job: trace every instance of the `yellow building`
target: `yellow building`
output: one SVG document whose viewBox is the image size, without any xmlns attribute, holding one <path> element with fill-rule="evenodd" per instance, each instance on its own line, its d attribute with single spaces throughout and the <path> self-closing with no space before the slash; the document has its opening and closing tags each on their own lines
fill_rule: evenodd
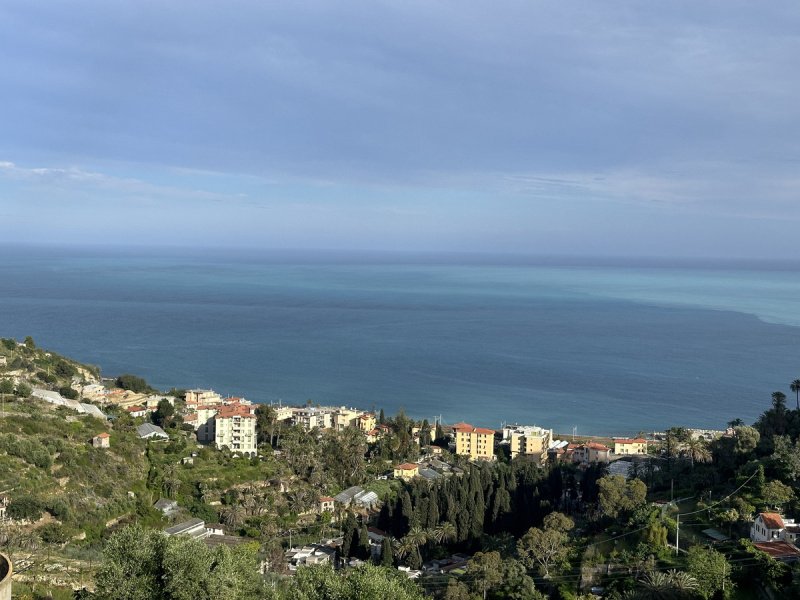
<svg viewBox="0 0 800 600">
<path fill-rule="evenodd" d="M 456 443 L 456 454 L 468 456 L 472 459 L 490 460 L 494 460 L 494 441 L 495 431 L 491 429 L 472 427 L 474 426 L 464 423 L 460 423 L 453 426 Z"/>
<path fill-rule="evenodd" d="M 643 455 L 647 454 L 647 444 L 646 440 L 642 438 L 628 439 L 621 439 L 614 439 L 614 454 L 621 455 Z"/>
<path fill-rule="evenodd" d="M 358 425 L 359 429 L 365 433 L 370 431 L 376 427 L 377 421 L 375 415 L 372 413 L 364 413 L 359 416 L 358 421 Z"/>
<path fill-rule="evenodd" d="M 419 474 L 419 465 L 412 463 L 404 463 L 394 467 L 394 479 L 401 479 L 408 481 L 412 479 Z"/>
<path fill-rule="evenodd" d="M 535 426 L 511 426 L 503 429 L 503 438 L 509 442 L 512 459 L 520 455 L 528 456 L 542 464 L 546 462 L 548 449 L 552 443 L 553 437 L 552 431 Z"/>
</svg>

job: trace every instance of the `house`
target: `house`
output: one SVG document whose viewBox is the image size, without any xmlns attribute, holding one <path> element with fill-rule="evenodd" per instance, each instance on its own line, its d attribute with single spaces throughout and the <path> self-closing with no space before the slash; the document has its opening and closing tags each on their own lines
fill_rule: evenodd
<svg viewBox="0 0 800 600">
<path fill-rule="evenodd" d="M 430 468 L 422 468 L 419 472 L 419 476 L 428 481 L 433 481 L 442 477 L 442 474 Z"/>
<path fill-rule="evenodd" d="M 405 481 L 409 481 L 419 474 L 419 465 L 412 463 L 404 463 L 394 467 L 393 474 L 395 479 L 401 479 Z"/>
<path fill-rule="evenodd" d="M 334 498 L 326 496 L 321 496 L 319 500 L 318 510 L 320 514 L 327 512 L 333 513 L 334 509 Z"/>
<path fill-rule="evenodd" d="M 170 438 L 162 428 L 150 423 L 145 423 L 137 427 L 137 433 L 141 439 L 156 440 L 166 440 Z"/>
<path fill-rule="evenodd" d="M 311 544 L 298 549 L 289 549 L 286 554 L 289 570 L 293 572 L 297 570 L 298 567 L 303 565 L 334 564 L 336 552 L 335 548 L 326 545 L 318 544 Z"/>
<path fill-rule="evenodd" d="M 453 426 L 453 430 L 456 440 L 455 448 L 456 454 L 468 456 L 473 460 L 494 460 L 494 442 L 495 430 L 475 427 L 466 423 L 459 423 Z"/>
<path fill-rule="evenodd" d="M 132 418 L 136 418 L 145 417 L 150 411 L 147 407 L 143 406 L 135 405 L 137 406 L 131 406 L 126 408 L 125 410 Z"/>
<path fill-rule="evenodd" d="M 163 514 L 168 517 L 174 515 L 178 510 L 178 505 L 177 501 L 162 498 L 154 503 L 153 507 L 158 510 Z"/>
<path fill-rule="evenodd" d="M 619 455 L 647 455 L 647 441 L 643 438 L 636 438 L 632 439 L 626 438 L 614 438 L 614 454 Z"/>
<path fill-rule="evenodd" d="M 92 446 L 96 448 L 110 448 L 110 434 L 103 432 L 92 438 Z"/>
<path fill-rule="evenodd" d="M 574 461 L 582 464 L 593 463 L 606 463 L 610 461 L 611 449 L 604 445 L 596 442 L 587 442 L 589 443 L 579 445 L 574 449 L 573 456 Z"/>
<path fill-rule="evenodd" d="M 794 519 L 787 519 L 778 513 L 770 512 L 765 512 L 758 515 L 751 526 L 750 539 L 754 542 L 770 542 L 778 540 L 794 544 L 800 534 L 800 525 L 796 524 Z"/>
<path fill-rule="evenodd" d="M 361 431 L 366 432 L 370 431 L 376 427 L 377 421 L 374 413 L 364 413 L 359 416 L 358 421 L 358 426 Z"/>
</svg>

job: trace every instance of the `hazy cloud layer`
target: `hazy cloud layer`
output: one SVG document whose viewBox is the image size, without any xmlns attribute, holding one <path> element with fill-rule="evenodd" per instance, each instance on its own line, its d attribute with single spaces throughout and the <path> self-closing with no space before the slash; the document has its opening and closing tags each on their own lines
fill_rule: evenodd
<svg viewBox="0 0 800 600">
<path fill-rule="evenodd" d="M 9 1 L 0 6 L 0 50 L 4 59 L 0 89 L 0 216 L 18 240 L 148 242 L 168 235 L 177 243 L 196 240 L 260 246 L 506 250 L 536 252 L 793 256 L 800 178 L 800 6 L 793 2 L 543 3 L 405 2 L 270 3 L 248 2 L 33 3 Z M 127 222 L 126 231 L 98 234 L 98 223 Z"/>
</svg>

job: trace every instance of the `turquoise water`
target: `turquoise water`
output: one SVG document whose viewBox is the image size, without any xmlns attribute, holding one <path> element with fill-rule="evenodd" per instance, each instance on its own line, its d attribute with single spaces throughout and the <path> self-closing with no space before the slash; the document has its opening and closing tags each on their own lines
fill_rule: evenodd
<svg viewBox="0 0 800 600">
<path fill-rule="evenodd" d="M 359 405 L 395 411 L 402 407 L 413 416 L 497 426 L 505 420 L 536 424 L 562 430 L 620 435 L 680 425 L 719 428 L 736 416 L 752 422 L 769 404 L 770 392 L 787 387 L 800 373 L 800 272 L 794 268 L 734 268 L 730 265 L 666 267 L 511 264 L 458 264 L 453 258 L 349 257 L 199 253 L 168 251 L 142 253 L 5 248 L 0 266 L 0 336 L 33 336 L 39 344 L 101 367 L 104 373 L 136 372 L 158 387 L 208 387 L 260 401 Z"/>
</svg>

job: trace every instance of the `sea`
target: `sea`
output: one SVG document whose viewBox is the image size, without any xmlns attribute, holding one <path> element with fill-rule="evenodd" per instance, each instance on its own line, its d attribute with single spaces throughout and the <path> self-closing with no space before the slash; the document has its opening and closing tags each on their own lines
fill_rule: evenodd
<svg viewBox="0 0 800 600">
<path fill-rule="evenodd" d="M 134 372 L 159 389 L 198 387 L 268 403 L 346 405 L 395 413 L 401 409 L 414 418 L 497 427 L 504 423 L 536 424 L 565 434 L 630 435 L 678 426 L 720 429 L 737 417 L 751 424 L 770 404 L 771 392 L 781 389 L 795 405 L 788 383 L 800 376 L 800 263 L 677 261 L 392 253 L 303 252 L 205 249 L 2 246 L 0 250 L 0 336 L 21 339 L 30 334 L 38 345 L 100 367 L 105 377 Z"/>
</svg>

